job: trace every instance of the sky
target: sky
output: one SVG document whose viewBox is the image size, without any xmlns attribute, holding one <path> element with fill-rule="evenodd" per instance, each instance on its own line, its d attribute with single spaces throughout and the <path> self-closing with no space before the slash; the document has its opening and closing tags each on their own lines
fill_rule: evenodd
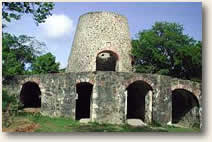
<svg viewBox="0 0 212 142">
<path fill-rule="evenodd" d="M 35 37 L 38 40 L 45 43 L 47 47 L 47 51 L 52 53 L 56 57 L 56 61 L 60 63 L 60 68 L 65 68 L 67 65 L 68 59 L 71 49 L 75 31 L 77 26 L 79 16 L 88 12 L 99 11 L 106 11 L 118 13 L 127 17 L 130 30 L 131 38 L 136 38 L 136 34 L 140 31 L 151 28 L 155 22 L 160 21 L 174 22 L 183 25 L 184 29 L 184 33 L 192 37 L 196 40 L 202 40 L 202 4 L 199 2 L 139 2 L 98 2 L 57 2 L 52 13 L 53 15 L 47 18 L 45 23 L 40 24 L 37 27 L 31 15 L 23 15 L 20 20 L 14 21 L 7 23 L 7 28 L 4 29 L 4 31 L 18 36 L 24 34 Z"/>
</svg>

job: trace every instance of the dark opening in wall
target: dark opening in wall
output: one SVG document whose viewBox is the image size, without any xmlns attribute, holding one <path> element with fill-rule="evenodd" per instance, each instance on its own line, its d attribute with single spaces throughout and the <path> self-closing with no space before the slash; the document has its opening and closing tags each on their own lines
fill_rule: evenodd
<svg viewBox="0 0 212 142">
<path fill-rule="evenodd" d="M 173 91 L 172 92 L 172 123 L 177 123 L 184 118 L 186 114 L 192 110 L 192 108 L 197 107 L 199 108 L 199 104 L 197 99 L 195 95 L 192 93 L 186 90 L 182 89 L 177 89 Z M 197 116 L 193 116 L 191 117 L 195 117 Z"/>
<path fill-rule="evenodd" d="M 99 53 L 96 58 L 96 71 L 116 71 L 117 69 L 117 62 L 118 58 L 116 54 L 110 51 L 104 51 L 100 53 Z"/>
<path fill-rule="evenodd" d="M 145 98 L 148 93 L 148 92 L 152 90 L 151 86 L 150 86 L 146 83 L 143 81 L 136 81 L 128 86 L 127 91 L 128 92 L 127 97 L 127 119 L 141 119 L 143 122 L 145 119 Z"/>
<path fill-rule="evenodd" d="M 20 100 L 21 102 L 24 106 L 24 108 L 37 108 L 41 107 L 41 92 L 39 87 L 37 83 L 33 82 L 29 82 L 25 83 L 22 87 L 20 95 Z"/>
<path fill-rule="evenodd" d="M 90 118 L 90 107 L 91 97 L 93 86 L 92 84 L 85 82 L 81 83 L 78 83 L 76 86 L 76 90 L 78 95 L 78 99 L 76 101 L 76 120 L 79 120 L 83 118 Z"/>
</svg>

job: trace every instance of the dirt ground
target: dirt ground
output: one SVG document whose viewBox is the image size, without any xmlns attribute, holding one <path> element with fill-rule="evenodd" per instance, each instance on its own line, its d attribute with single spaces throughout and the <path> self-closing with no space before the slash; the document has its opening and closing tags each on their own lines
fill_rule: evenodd
<svg viewBox="0 0 212 142">
<path fill-rule="evenodd" d="M 30 121 L 30 120 L 22 118 L 16 118 L 11 126 L 12 127 L 6 128 L 2 127 L 2 131 L 5 132 L 34 132 L 38 127 L 39 129 L 39 124 L 37 124 L 33 122 Z M 40 108 L 26 108 L 25 107 L 24 112 L 32 113 L 36 113 L 40 112 Z"/>
<path fill-rule="evenodd" d="M 5 132 L 34 132 L 38 127 L 39 129 L 39 124 L 34 123 L 30 121 L 27 119 L 17 119 L 11 127 L 7 128 L 2 128 L 2 131 Z"/>
</svg>

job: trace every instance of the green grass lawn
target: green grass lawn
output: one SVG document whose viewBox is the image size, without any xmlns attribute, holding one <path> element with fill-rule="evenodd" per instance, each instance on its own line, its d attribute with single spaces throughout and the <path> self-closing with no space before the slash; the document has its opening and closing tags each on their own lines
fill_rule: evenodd
<svg viewBox="0 0 212 142">
<path fill-rule="evenodd" d="M 172 127 L 167 127 L 166 130 L 167 128 L 168 132 L 200 132 L 200 129 L 198 128 L 186 128 Z"/>
<path fill-rule="evenodd" d="M 151 126 L 139 127 L 135 127 L 127 125 L 120 125 L 104 124 L 100 124 L 93 122 L 92 122 L 85 124 L 79 123 L 79 121 L 75 121 L 71 119 L 67 118 L 52 118 L 38 114 L 31 114 L 26 113 L 16 116 L 15 121 L 10 127 L 10 131 L 24 131 L 29 132 L 27 131 L 34 132 L 198 132 L 201 130 L 199 129 L 185 128 L 169 127 L 171 126 L 161 127 Z M 33 127 L 29 126 L 33 124 Z M 26 126 L 28 128 L 23 128 Z"/>
</svg>

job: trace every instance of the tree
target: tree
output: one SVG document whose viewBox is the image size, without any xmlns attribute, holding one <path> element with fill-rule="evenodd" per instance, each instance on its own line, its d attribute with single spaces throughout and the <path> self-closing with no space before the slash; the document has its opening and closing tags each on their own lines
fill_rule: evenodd
<svg viewBox="0 0 212 142">
<path fill-rule="evenodd" d="M 56 63 L 55 61 L 55 57 L 50 53 L 46 53 L 48 54 L 45 54 L 36 58 L 33 63 L 32 66 L 32 72 L 36 74 L 47 73 L 58 73 L 59 71 L 59 63 Z"/>
<path fill-rule="evenodd" d="M 202 68 L 201 61 L 202 56 L 201 53 L 202 43 L 199 41 L 197 41 L 187 35 L 183 35 L 183 26 L 175 23 L 161 22 L 156 22 L 151 29 L 142 31 L 138 33 L 138 39 L 132 40 L 132 56 L 134 57 L 135 63 L 134 67 L 136 72 L 151 73 L 156 73 L 160 74 L 167 75 L 184 79 L 194 79 L 201 80 L 201 66 Z"/>
<path fill-rule="evenodd" d="M 52 15 L 51 13 L 51 9 L 52 11 L 54 7 L 54 3 L 48 2 L 13 2 L 3 2 L 2 5 L 3 6 L 2 11 L 2 15 L 3 19 L 4 19 L 8 22 L 12 21 L 10 20 L 12 19 L 19 20 L 23 14 L 32 14 L 35 21 L 38 26 L 39 23 L 43 23 L 47 17 L 47 16 Z M 2 26 L 5 27 L 5 24 Z"/>
<path fill-rule="evenodd" d="M 45 44 L 38 41 L 35 38 L 24 35 L 16 36 L 12 35 L 8 33 L 3 33 L 2 44 L 2 65 L 3 71 L 2 73 L 4 77 L 11 76 L 19 74 L 19 75 L 26 74 L 30 68 L 33 61 L 38 56 L 42 53 L 44 52 L 44 50 Z M 27 66 L 28 64 L 28 68 Z"/>
<path fill-rule="evenodd" d="M 8 33 L 2 33 L 3 35 L 3 50 L 2 48 L 3 56 L 3 64 L 2 62 L 3 70 L 3 75 L 4 77 L 11 76 L 19 74 L 31 74 L 32 72 L 32 64 L 35 59 L 44 52 L 43 47 L 45 47 L 45 44 L 38 41 L 33 37 L 28 36 L 24 35 L 19 36 L 15 36 Z M 52 15 L 51 11 L 54 7 L 54 3 L 50 2 L 3 2 L 2 5 L 3 6 L 2 11 L 2 16 L 5 21 L 9 22 L 13 19 L 14 20 L 19 20 L 23 14 L 32 14 L 35 21 L 37 25 L 44 22 L 47 17 L 47 16 Z M 7 25 L 3 24 L 3 28 Z"/>
<path fill-rule="evenodd" d="M 65 73 L 66 68 L 63 68 L 58 71 L 61 73 Z"/>
<path fill-rule="evenodd" d="M 16 75 L 31 74 L 50 73 L 54 73 L 59 72 L 59 63 L 55 63 L 55 57 L 50 53 L 49 53 L 42 55 L 45 51 L 45 44 L 36 40 L 34 37 L 30 37 L 25 35 L 16 36 L 8 33 L 3 33 L 3 37 L 2 41 L 3 41 L 2 55 L 2 59 L 3 77 L 13 76 Z"/>
</svg>

